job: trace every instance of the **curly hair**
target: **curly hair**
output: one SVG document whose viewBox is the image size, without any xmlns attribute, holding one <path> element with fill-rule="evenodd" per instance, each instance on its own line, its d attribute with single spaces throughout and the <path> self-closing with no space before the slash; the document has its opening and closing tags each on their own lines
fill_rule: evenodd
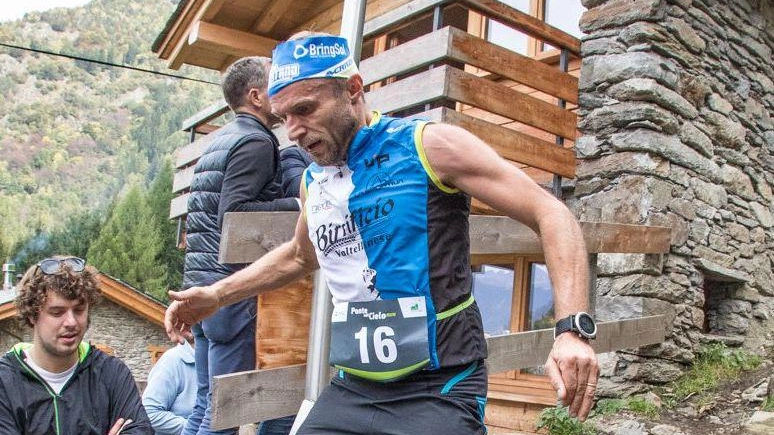
<svg viewBox="0 0 774 435">
<path fill-rule="evenodd" d="M 15 301 L 17 316 L 23 320 L 28 326 L 33 327 L 33 323 L 37 320 L 41 309 L 45 305 L 48 291 L 55 291 L 68 300 L 78 299 L 87 303 L 90 307 L 102 300 L 97 277 L 99 272 L 91 266 L 86 266 L 82 272 L 74 272 L 68 264 L 62 263 L 62 269 L 57 273 L 49 275 L 42 272 L 36 264 L 28 268 L 19 284 L 19 293 Z M 65 259 L 69 256 L 53 256 L 54 259 Z"/>
</svg>

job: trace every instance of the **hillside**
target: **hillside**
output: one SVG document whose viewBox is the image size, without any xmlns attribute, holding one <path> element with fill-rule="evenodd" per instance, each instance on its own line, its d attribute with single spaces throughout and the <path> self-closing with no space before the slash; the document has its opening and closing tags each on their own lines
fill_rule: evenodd
<svg viewBox="0 0 774 435">
<path fill-rule="evenodd" d="M 20 259 L 31 246 L 53 231 L 61 230 L 71 217 L 87 214 L 106 215 L 106 209 L 131 186 L 148 186 L 175 149 L 187 141 L 187 135 L 178 131 L 181 121 L 218 97 L 219 89 L 215 85 L 172 78 L 0 46 L 0 156 L 0 256 Z M 217 74 L 195 69 L 168 70 L 150 51 L 151 44 L 176 6 L 177 0 L 94 0 L 82 7 L 27 14 L 22 20 L 0 24 L 0 43 L 29 47 L 217 82 Z"/>
</svg>

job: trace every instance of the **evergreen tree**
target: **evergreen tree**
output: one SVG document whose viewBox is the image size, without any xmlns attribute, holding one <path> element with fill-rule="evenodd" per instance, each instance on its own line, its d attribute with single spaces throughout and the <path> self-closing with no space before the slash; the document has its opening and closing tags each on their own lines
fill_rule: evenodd
<svg viewBox="0 0 774 435">
<path fill-rule="evenodd" d="M 141 188 L 135 185 L 128 192 L 116 205 L 100 232 L 99 236 L 89 248 L 88 255 L 91 264 L 100 270 L 125 282 L 159 299 L 166 299 L 167 266 L 161 262 L 163 247 L 162 235 L 158 225 L 158 218 L 154 216 Z"/>
<path fill-rule="evenodd" d="M 177 222 L 168 220 L 170 204 L 174 196 L 172 189 L 173 174 L 172 167 L 169 161 L 164 161 L 157 175 L 148 192 L 147 199 L 148 204 L 160 230 L 162 242 L 162 249 L 159 259 L 167 268 L 166 289 L 179 289 L 182 283 L 182 275 L 184 260 L 184 252 L 177 248 Z M 168 300 L 165 293 L 162 300 Z"/>
</svg>

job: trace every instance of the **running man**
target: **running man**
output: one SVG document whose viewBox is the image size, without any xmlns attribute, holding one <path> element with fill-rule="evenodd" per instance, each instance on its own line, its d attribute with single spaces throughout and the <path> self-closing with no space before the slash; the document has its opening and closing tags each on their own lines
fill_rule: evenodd
<svg viewBox="0 0 774 435">
<path fill-rule="evenodd" d="M 177 341 L 190 334 L 190 326 L 228 304 L 283 286 L 321 267 L 334 300 L 330 361 L 339 371 L 317 401 L 298 434 L 363 433 L 394 434 L 416 433 L 445 435 L 486 433 L 483 421 L 487 390 L 486 347 L 480 313 L 471 293 L 468 223 L 471 197 L 475 197 L 504 214 L 529 226 L 540 236 L 555 295 L 555 316 L 560 320 L 587 311 L 587 255 L 580 228 L 569 209 L 469 132 L 455 126 L 387 117 L 366 107 L 363 82 L 344 38 L 306 32 L 295 36 L 274 49 L 269 91 L 273 112 L 284 120 L 290 140 L 298 143 L 315 160 L 302 177 L 302 211 L 292 239 L 237 273 L 214 284 L 170 293 L 172 301 L 165 319 L 168 335 Z M 585 419 L 592 405 L 599 371 L 593 349 L 577 331 L 557 335 L 545 369 L 558 395 L 573 415 Z"/>
</svg>

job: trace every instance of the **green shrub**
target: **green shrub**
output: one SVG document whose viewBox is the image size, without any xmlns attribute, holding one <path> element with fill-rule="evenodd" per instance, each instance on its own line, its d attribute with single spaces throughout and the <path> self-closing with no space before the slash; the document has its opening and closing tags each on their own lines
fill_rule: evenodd
<svg viewBox="0 0 774 435">
<path fill-rule="evenodd" d="M 761 363 L 762 358 L 757 355 L 753 355 L 741 350 L 732 350 L 720 342 L 705 347 L 700 351 L 698 356 L 691 368 L 679 378 L 671 384 L 673 395 L 664 403 L 668 406 L 672 406 L 678 402 L 684 400 L 689 396 L 703 393 L 716 387 L 721 380 L 727 381 L 735 379 L 742 371 L 754 369 Z"/>
<path fill-rule="evenodd" d="M 550 435 L 595 435 L 596 431 L 592 425 L 580 421 L 576 418 L 570 417 L 566 407 L 545 408 L 539 418 L 536 425 L 536 430 L 546 429 Z"/>
</svg>

